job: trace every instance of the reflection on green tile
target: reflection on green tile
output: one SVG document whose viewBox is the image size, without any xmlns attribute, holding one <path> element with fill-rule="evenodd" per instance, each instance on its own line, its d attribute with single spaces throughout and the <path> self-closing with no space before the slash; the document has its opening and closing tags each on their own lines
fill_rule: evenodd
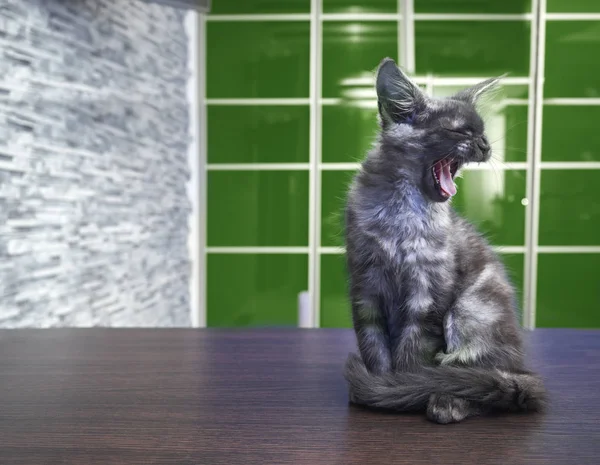
<svg viewBox="0 0 600 465">
<path fill-rule="evenodd" d="M 351 319 L 351 309 L 348 298 L 348 280 L 345 262 L 345 256 L 342 254 L 325 254 L 321 256 L 321 293 L 320 326 L 326 328 L 348 328 L 352 326 Z"/>
<path fill-rule="evenodd" d="M 255 22 L 219 22 L 207 22 L 207 98 L 300 98 L 309 96 L 309 56 L 310 22 L 285 22 L 281 21 Z"/>
<path fill-rule="evenodd" d="M 528 76 L 529 70 L 530 24 L 526 21 L 415 21 L 416 70 L 420 74 L 433 73 L 439 75 L 464 76 L 490 76 L 501 75 L 508 72 L 513 76 Z"/>
<path fill-rule="evenodd" d="M 207 323 L 209 327 L 285 326 L 296 326 L 298 322 L 298 294 L 308 288 L 308 258 L 305 254 L 289 255 L 263 254 L 259 255 L 247 254 L 207 254 Z"/>
<path fill-rule="evenodd" d="M 539 244 L 560 246 L 567 245 L 579 246 L 590 245 L 600 245 L 600 204 L 597 200 L 600 181 L 600 170 L 542 170 L 539 230 Z"/>
<path fill-rule="evenodd" d="M 528 112 L 528 105 L 510 105 L 505 107 L 501 114 L 503 122 L 503 130 L 499 133 L 490 134 L 489 138 L 492 143 L 493 160 L 492 165 L 498 166 L 498 162 L 523 162 L 527 161 Z"/>
<path fill-rule="evenodd" d="M 207 149 L 208 163 L 234 163 L 309 162 L 309 106 L 234 106 L 209 106 L 207 118 L 208 128 Z"/>
<path fill-rule="evenodd" d="M 598 129 L 598 121 L 600 121 L 600 106 L 558 106 L 546 105 L 543 110 L 542 155 L 543 161 L 600 161 L 600 133 Z"/>
<path fill-rule="evenodd" d="M 357 162 L 363 159 L 374 140 L 378 129 L 377 108 L 364 108 L 347 105 L 341 106 L 331 105 L 322 106 L 322 162 Z"/>
<path fill-rule="evenodd" d="M 308 242 L 308 175 L 307 171 L 208 171 L 207 207 L 208 246 L 306 246 Z"/>
<path fill-rule="evenodd" d="M 311 0 L 243 0 L 213 0 L 211 7 L 211 14 L 283 14 L 310 13 L 311 4 Z"/>
<path fill-rule="evenodd" d="M 600 21 L 548 21 L 546 27 L 546 48 L 544 98 L 575 97 L 600 97 L 600 81 L 598 77 L 600 73 L 600 60 L 589 59 L 600 55 L 600 43 L 598 39 L 600 35 Z"/>
<path fill-rule="evenodd" d="M 387 56 L 392 57 L 397 57 L 397 22 L 335 22 L 323 22 L 323 50 L 322 91 L 323 97 L 363 97 L 374 98 L 373 87 L 373 73 L 381 59 Z"/>
<path fill-rule="evenodd" d="M 321 232 L 321 246 L 344 246 L 344 240 L 343 233 L 344 229 L 344 209 L 346 198 L 348 188 L 354 174 L 352 171 L 322 171 L 322 181 Z"/>
<path fill-rule="evenodd" d="M 369 13 L 395 13 L 397 10 L 398 0 L 323 0 L 323 13 L 350 13 L 354 14 Z"/>
<path fill-rule="evenodd" d="M 515 253 L 507 254 L 501 253 L 498 257 L 503 261 L 508 277 L 516 290 L 517 296 L 517 301 L 519 316 L 522 317 L 524 280 L 524 254 Z"/>
<path fill-rule="evenodd" d="M 600 12 L 600 2 L 597 0 L 547 0 L 547 12 L 560 13 L 587 13 Z"/>
<path fill-rule="evenodd" d="M 468 219 L 495 245 L 524 245 L 525 209 L 522 203 L 526 190 L 526 172 L 522 170 L 514 170 L 488 169 L 490 170 L 464 171 L 461 178 L 457 179 L 458 192 L 453 201 L 453 206 Z"/>
<path fill-rule="evenodd" d="M 531 0 L 504 0 L 502 1 L 482 0 L 414 0 L 414 8 L 416 13 L 487 13 L 485 14 L 511 13 L 515 14 L 522 13 L 531 12 Z"/>
<path fill-rule="evenodd" d="M 536 327 L 543 327 L 600 328 L 600 273 L 600 254 L 539 254 L 538 259 L 538 272 L 536 318 Z"/>
</svg>

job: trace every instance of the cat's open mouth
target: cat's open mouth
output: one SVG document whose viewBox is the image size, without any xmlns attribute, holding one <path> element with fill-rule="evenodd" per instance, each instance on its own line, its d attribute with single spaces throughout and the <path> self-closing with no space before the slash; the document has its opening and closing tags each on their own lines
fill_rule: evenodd
<svg viewBox="0 0 600 465">
<path fill-rule="evenodd" d="M 459 162 L 453 158 L 447 157 L 435 163 L 432 168 L 432 174 L 435 186 L 439 193 L 443 198 L 447 199 L 456 194 L 457 190 L 455 185 L 453 179 L 459 167 Z"/>
</svg>

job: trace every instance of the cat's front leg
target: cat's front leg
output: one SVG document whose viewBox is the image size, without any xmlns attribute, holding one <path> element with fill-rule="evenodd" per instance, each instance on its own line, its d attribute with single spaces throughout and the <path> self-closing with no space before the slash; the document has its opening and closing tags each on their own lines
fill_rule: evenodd
<svg viewBox="0 0 600 465">
<path fill-rule="evenodd" d="M 385 320 L 380 310 L 371 302 L 367 300 L 358 300 L 353 303 L 352 307 L 354 327 L 356 333 L 359 350 L 362 358 L 367 368 L 371 373 L 378 374 L 390 372 L 392 368 L 391 354 L 388 333 Z"/>
</svg>

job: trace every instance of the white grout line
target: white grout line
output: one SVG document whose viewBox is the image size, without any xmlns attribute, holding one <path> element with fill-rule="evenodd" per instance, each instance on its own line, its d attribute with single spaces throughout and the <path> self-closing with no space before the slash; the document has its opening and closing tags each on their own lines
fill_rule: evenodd
<svg viewBox="0 0 600 465">
<path fill-rule="evenodd" d="M 525 21 L 533 19 L 533 14 L 529 13 L 517 14 L 476 14 L 414 13 L 414 19 L 420 21 Z M 223 14 L 212 14 L 207 16 L 206 20 L 212 22 L 245 22 L 268 21 L 311 21 L 311 13 L 299 14 L 235 14 L 231 15 Z M 399 15 L 392 13 L 379 14 L 375 13 L 329 13 L 320 15 L 320 21 L 396 21 Z M 600 21 L 600 13 L 596 12 L 588 13 L 547 13 L 546 16 L 549 21 Z"/>
<path fill-rule="evenodd" d="M 223 15 L 211 14 L 206 17 L 207 21 L 224 22 L 245 22 L 268 21 L 311 21 L 311 14 L 299 14 L 241 14 L 233 15 L 221 14 Z"/>
<path fill-rule="evenodd" d="M 532 13 L 516 14 L 460 14 L 449 14 L 441 13 L 437 14 L 423 13 L 414 13 L 414 19 L 420 21 L 517 21 L 532 20 Z"/>
<path fill-rule="evenodd" d="M 600 246 L 538 246 L 538 253 L 559 253 L 576 254 L 583 253 L 581 254 L 590 253 L 600 253 Z"/>
<path fill-rule="evenodd" d="M 322 254 L 336 254 L 336 255 L 345 253 L 345 249 L 344 247 L 324 246 L 323 247 L 319 247 L 319 253 Z"/>
<path fill-rule="evenodd" d="M 206 99 L 206 103 L 209 105 L 231 106 L 250 105 L 258 106 L 263 105 L 267 106 L 268 105 L 310 105 L 310 99 L 308 98 L 267 98 L 249 98 L 247 99 Z"/>
<path fill-rule="evenodd" d="M 206 88 L 206 14 L 198 14 L 197 22 L 198 36 L 199 41 L 197 50 L 198 56 L 198 92 L 199 110 L 198 114 L 199 134 L 198 148 L 199 154 L 199 176 L 198 180 L 199 194 L 199 212 L 198 267 L 199 271 L 198 306 L 199 312 L 196 323 L 198 327 L 207 327 L 207 273 L 206 256 L 207 234 L 207 175 L 206 171 L 207 163 L 207 133 Z"/>
<path fill-rule="evenodd" d="M 600 169 L 600 162 L 540 162 L 541 169 L 546 170 L 553 170 L 557 169 L 564 170 L 595 170 Z"/>
<path fill-rule="evenodd" d="M 525 246 L 493 246 L 494 251 L 500 254 L 517 254 L 526 252 Z M 326 246 L 328 247 L 319 247 L 319 254 L 345 254 L 345 247 Z"/>
<path fill-rule="evenodd" d="M 415 30 L 414 23 L 415 19 L 414 8 L 414 0 L 398 0 L 398 8 L 402 13 L 401 21 L 399 18 L 399 29 L 398 34 L 400 43 L 399 48 L 399 52 L 402 59 L 402 64 L 404 68 L 408 73 L 413 74 L 415 73 Z"/>
<path fill-rule="evenodd" d="M 255 247 L 245 246 L 217 246 L 213 247 L 206 247 L 206 252 L 212 254 L 310 254 L 310 247 L 280 246 L 282 247 L 265 246 L 259 246 Z"/>
<path fill-rule="evenodd" d="M 312 251 L 310 247 L 298 246 L 215 246 L 211 247 L 206 247 L 206 253 L 213 254 L 308 254 Z M 600 253 L 600 246 L 538 246 L 538 253 L 562 253 L 567 254 L 590 253 Z M 513 254 L 526 253 L 526 246 L 493 246 L 494 251 L 501 254 Z M 327 246 L 323 246 L 316 249 L 318 254 L 341 254 L 345 253 L 345 247 Z"/>
<path fill-rule="evenodd" d="M 531 252 L 528 280 L 528 308 L 526 325 L 527 329 L 534 329 L 536 325 L 537 279 L 539 228 L 541 166 L 542 156 L 542 130 L 544 81 L 545 69 L 546 13 L 546 0 L 535 0 L 537 4 L 538 19 L 537 32 L 535 89 L 534 100 L 535 104 L 534 119 L 534 137 L 532 167 L 533 171 L 532 184 L 530 195 L 531 215 L 529 244 Z"/>
<path fill-rule="evenodd" d="M 321 157 L 321 124 L 320 120 L 321 110 L 320 104 L 322 81 L 322 24 L 321 20 L 322 10 L 322 0 L 311 0 L 310 75 L 310 161 L 309 184 L 309 277 L 308 288 L 310 301 L 311 315 L 310 327 L 320 327 L 320 258 L 318 254 L 318 247 L 320 242 L 321 188 L 321 177 L 318 169 Z"/>
<path fill-rule="evenodd" d="M 551 98 L 549 99 L 544 99 L 543 101 L 544 105 L 567 106 L 600 106 L 600 98 Z"/>
<path fill-rule="evenodd" d="M 546 13 L 546 19 L 554 21 L 559 20 L 572 21 L 576 21 L 580 20 L 585 21 L 596 21 L 600 20 L 600 12 L 593 13 Z"/>
<path fill-rule="evenodd" d="M 531 77 L 528 90 L 528 115 L 527 119 L 529 123 L 527 127 L 527 160 L 526 199 L 532 199 L 534 178 L 533 171 L 533 159 L 535 140 L 535 95 L 536 83 L 535 78 L 537 66 L 537 29 L 538 25 L 537 6 L 537 0 L 532 0 L 532 9 L 535 13 L 531 23 L 530 40 L 530 60 L 529 73 Z M 533 249 L 532 248 L 532 235 L 531 231 L 532 223 L 532 202 L 528 201 L 525 210 L 525 235 L 524 239 L 526 248 L 523 267 L 524 278 L 522 323 L 525 328 L 531 328 L 531 313 L 530 304 L 531 280 L 530 282 Z"/>
<path fill-rule="evenodd" d="M 504 162 L 501 164 L 497 164 L 493 165 L 484 163 L 485 164 L 469 164 L 463 167 L 464 171 L 509 170 L 523 170 L 527 169 L 527 162 Z M 360 168 L 360 163 L 358 162 L 354 163 L 351 162 L 347 163 L 320 163 L 320 170 L 331 171 L 352 171 Z"/>
<path fill-rule="evenodd" d="M 210 163 L 205 165 L 205 169 L 209 171 L 308 171 L 313 167 L 312 163 Z M 539 165 L 542 170 L 596 170 L 600 169 L 600 162 L 540 162 Z M 510 170 L 528 170 L 528 162 L 503 162 L 499 164 L 492 165 L 488 163 L 476 164 L 468 164 L 463 167 L 463 171 Z M 326 162 L 317 164 L 318 169 L 325 171 L 354 171 L 360 168 L 361 162 L 338 162 L 334 163 Z"/>
<path fill-rule="evenodd" d="M 320 15 L 321 21 L 335 22 L 336 21 L 387 21 L 394 22 L 398 19 L 399 15 L 392 13 L 384 13 L 380 14 L 376 13 L 324 13 Z"/>
<path fill-rule="evenodd" d="M 231 164 L 223 163 L 219 164 L 215 163 L 211 163 L 206 165 L 207 170 L 212 171 L 288 171 L 297 171 L 308 170 L 312 167 L 310 163 L 229 163 Z"/>
</svg>

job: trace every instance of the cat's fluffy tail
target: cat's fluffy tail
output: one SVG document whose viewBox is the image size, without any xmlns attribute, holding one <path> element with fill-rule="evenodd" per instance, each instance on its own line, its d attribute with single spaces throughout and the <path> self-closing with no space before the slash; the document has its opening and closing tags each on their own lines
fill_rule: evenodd
<svg viewBox="0 0 600 465">
<path fill-rule="evenodd" d="M 533 374 L 518 374 L 480 368 L 438 367 L 424 367 L 417 372 L 395 373 L 376 375 L 369 372 L 361 358 L 355 354 L 350 354 L 345 367 L 345 377 L 349 384 L 351 401 L 355 403 L 380 408 L 401 411 L 412 411 L 425 410 L 431 394 L 442 394 L 457 397 L 476 404 L 484 408 L 525 411 L 537 411 L 543 409 L 547 393 L 540 378 Z"/>
</svg>

